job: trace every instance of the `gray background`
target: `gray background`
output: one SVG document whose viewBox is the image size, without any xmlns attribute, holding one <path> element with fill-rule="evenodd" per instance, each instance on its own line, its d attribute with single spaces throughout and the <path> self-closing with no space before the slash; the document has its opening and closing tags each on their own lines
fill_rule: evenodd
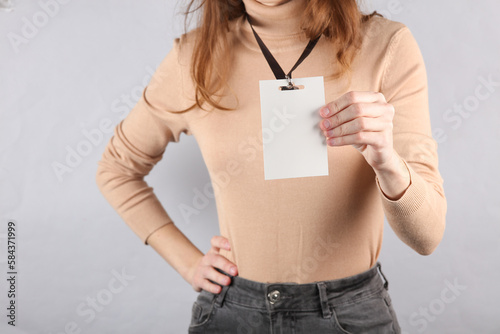
<svg viewBox="0 0 500 334">
<path fill-rule="evenodd" d="M 44 22 L 44 4 L 54 1 L 14 1 L 15 11 L 0 11 L 0 181 L 1 255 L 0 332 L 6 327 L 6 224 L 10 218 L 17 222 L 18 260 L 17 333 L 65 333 L 65 326 L 76 326 L 74 333 L 186 333 L 196 292 L 152 248 L 144 246 L 102 197 L 94 182 L 97 163 L 111 134 L 108 130 L 90 144 L 84 133 L 99 131 L 101 122 L 118 123 L 131 108 L 124 102 L 128 98 L 134 103 L 156 67 L 170 49 L 174 38 L 183 32 L 183 16 L 174 14 L 182 9 L 175 1 L 143 0 L 60 1 L 59 8 L 51 7 L 52 15 Z M 498 37 L 500 32 L 497 16 L 500 6 L 499 1 L 429 0 L 367 1 L 367 8 L 381 10 L 385 16 L 408 25 L 420 45 L 428 71 L 432 124 L 439 146 L 440 168 L 448 201 L 447 227 L 443 241 L 431 256 L 420 256 L 397 238 L 387 223 L 380 262 L 390 283 L 389 288 L 401 325 L 406 333 L 500 333 L 499 280 L 500 237 L 499 154 L 499 86 L 484 87 L 483 80 L 500 82 Z M 146 178 L 180 229 L 204 252 L 208 250 L 211 236 L 219 234 L 214 200 L 188 221 L 182 219 L 178 206 L 192 203 L 195 192 L 210 181 L 196 142 L 183 134 L 180 142 L 169 146 L 163 159 Z M 59 178 L 52 167 L 56 163 L 64 164 L 69 151 L 79 149 L 86 154 Z M 23 37 L 23 27 L 35 19 L 40 25 L 37 31 L 26 32 L 24 43 L 15 48 L 10 40 L 14 34 Z M 109 284 L 119 271 L 128 275 L 119 291 L 110 292 Z M 94 312 L 89 305 L 92 299 L 97 299 Z"/>
</svg>

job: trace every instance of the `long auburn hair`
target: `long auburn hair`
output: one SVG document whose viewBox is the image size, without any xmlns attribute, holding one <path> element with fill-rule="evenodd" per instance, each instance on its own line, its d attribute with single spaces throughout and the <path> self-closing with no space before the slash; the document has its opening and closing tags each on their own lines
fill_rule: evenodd
<svg viewBox="0 0 500 334">
<path fill-rule="evenodd" d="M 191 110 L 197 106 L 202 109 L 204 103 L 221 110 L 234 110 L 234 108 L 221 106 L 218 101 L 222 96 L 217 93 L 222 88 L 226 86 L 230 61 L 229 44 L 228 35 L 230 22 L 244 15 L 246 11 L 242 0 L 190 0 L 184 13 L 185 17 L 184 28 L 187 32 L 187 23 L 189 15 L 199 10 L 203 11 L 198 17 L 196 38 L 191 61 L 190 74 L 195 87 L 195 103 L 189 107 L 176 112 L 181 113 Z M 360 11 L 356 0 L 307 0 L 307 5 L 300 25 L 308 38 L 313 39 L 322 34 L 337 47 L 336 58 L 340 66 L 340 71 L 329 77 L 331 78 L 340 77 L 349 72 L 352 60 L 362 41 L 362 24 L 375 15 L 382 16 L 375 11 L 370 14 L 364 14 Z"/>
</svg>

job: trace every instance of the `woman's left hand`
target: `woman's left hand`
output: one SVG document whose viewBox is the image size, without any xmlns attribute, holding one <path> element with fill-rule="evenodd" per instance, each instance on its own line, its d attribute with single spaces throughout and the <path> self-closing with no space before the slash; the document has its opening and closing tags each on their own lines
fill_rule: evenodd
<svg viewBox="0 0 500 334">
<path fill-rule="evenodd" d="M 327 104 L 320 109 L 320 114 L 322 118 L 320 125 L 326 138 L 327 145 L 334 146 L 352 145 L 363 155 L 369 165 L 376 171 L 381 169 L 394 163 L 395 153 L 393 146 L 393 137 L 392 133 L 395 110 L 391 104 L 387 103 L 383 94 L 378 92 L 356 92 L 352 91 L 343 95 L 339 98 Z"/>
</svg>

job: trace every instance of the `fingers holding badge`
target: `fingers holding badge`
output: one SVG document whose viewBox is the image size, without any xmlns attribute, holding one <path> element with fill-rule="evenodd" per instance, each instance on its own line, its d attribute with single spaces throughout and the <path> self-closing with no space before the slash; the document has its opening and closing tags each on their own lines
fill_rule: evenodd
<svg viewBox="0 0 500 334">
<path fill-rule="evenodd" d="M 322 118 L 320 125 L 326 140 L 328 146 L 338 146 L 351 145 L 361 152 L 367 161 L 373 168 L 377 168 L 391 162 L 394 154 L 392 133 L 393 125 L 393 119 L 395 112 L 394 108 L 391 104 L 387 103 L 383 94 L 378 92 L 369 92 L 351 91 L 320 108 L 320 114 Z"/>
</svg>

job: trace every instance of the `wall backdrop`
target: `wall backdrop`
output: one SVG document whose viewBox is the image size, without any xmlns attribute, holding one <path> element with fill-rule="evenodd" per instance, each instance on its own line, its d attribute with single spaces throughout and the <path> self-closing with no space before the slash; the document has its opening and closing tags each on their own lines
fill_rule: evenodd
<svg viewBox="0 0 500 334">
<path fill-rule="evenodd" d="M 17 1 L 0 1 L 0 314 L 0 333 L 185 333 L 189 324 L 191 307 L 197 295 L 191 286 L 150 247 L 143 245 L 100 194 L 95 182 L 97 164 L 114 127 L 133 107 L 157 66 L 170 49 L 174 38 L 183 32 L 182 2 L 162 0 L 93 0 L 81 1 L 61 0 Z M 386 222 L 384 242 L 380 259 L 400 323 L 405 333 L 500 333 L 500 194 L 500 153 L 500 56 L 498 15 L 500 2 L 492 0 L 475 1 L 459 0 L 365 0 L 367 10 L 377 9 L 390 19 L 406 23 L 418 41 L 427 66 L 432 127 L 439 146 L 440 168 L 448 201 L 447 225 L 443 241 L 431 256 L 420 256 L 399 240 Z M 179 143 L 169 145 L 163 159 L 146 178 L 179 228 L 205 253 L 209 248 L 211 235 L 219 234 L 215 204 L 210 198 L 197 214 L 185 218 L 179 209 L 181 205 L 192 205 L 195 196 L 210 180 L 196 141 L 183 134 Z M 15 254 L 9 256 L 7 245 L 8 240 L 16 242 Z M 10 313 L 15 314 L 15 327 L 7 325 Z"/>
</svg>

